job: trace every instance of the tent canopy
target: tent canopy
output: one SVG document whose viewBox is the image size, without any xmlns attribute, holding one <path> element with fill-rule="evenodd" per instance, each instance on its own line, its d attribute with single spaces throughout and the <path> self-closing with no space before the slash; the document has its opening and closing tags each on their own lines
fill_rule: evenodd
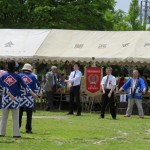
<svg viewBox="0 0 150 150">
<path fill-rule="evenodd" d="M 26 60 L 28 61 L 33 59 L 36 52 L 45 39 L 49 32 L 49 30 L 35 30 L 17 29 L 0 29 L 0 57 L 1 61 L 2 61 L 6 60 L 11 59 L 19 61 L 22 61 Z"/>
<path fill-rule="evenodd" d="M 41 62 L 45 62 L 54 61 L 61 62 L 70 61 L 91 62 L 93 57 L 95 61 L 99 63 L 126 64 L 138 64 L 136 63 L 145 64 L 150 64 L 150 31 L 92 31 L 70 30 L 54 30 L 56 29 L 48 30 L 26 30 L 22 29 L 18 30 L 14 29 L 0 29 L 0 59 L 8 59 L 12 58 L 20 61 L 23 60 L 36 60 Z"/>
</svg>

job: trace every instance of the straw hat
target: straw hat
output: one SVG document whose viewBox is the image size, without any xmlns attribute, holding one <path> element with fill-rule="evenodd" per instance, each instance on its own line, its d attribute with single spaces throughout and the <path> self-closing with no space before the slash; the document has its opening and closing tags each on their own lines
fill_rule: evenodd
<svg viewBox="0 0 150 150">
<path fill-rule="evenodd" d="M 27 70 L 32 72 L 32 68 L 31 64 L 26 63 L 26 65 L 25 63 L 22 69 L 23 70 Z"/>
</svg>

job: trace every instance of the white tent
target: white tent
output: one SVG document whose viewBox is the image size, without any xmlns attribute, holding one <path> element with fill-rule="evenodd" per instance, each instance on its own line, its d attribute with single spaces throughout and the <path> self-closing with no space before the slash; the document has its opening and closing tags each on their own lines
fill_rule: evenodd
<svg viewBox="0 0 150 150">
<path fill-rule="evenodd" d="M 32 61 L 36 52 L 45 39 L 49 32 L 49 30 L 39 30 L 13 29 L 0 29 L 0 60 L 2 61 L 6 60 L 11 59 L 19 61 Z"/>
<path fill-rule="evenodd" d="M 7 59 L 12 58 L 20 61 L 23 60 L 36 60 L 41 62 L 58 61 L 56 62 L 75 61 L 88 62 L 92 61 L 93 56 L 97 62 L 101 63 L 124 64 L 138 64 L 136 63 L 145 64 L 150 64 L 150 31 L 92 31 L 70 30 L 26 30 L 22 29 L 18 30 L 12 29 L 0 29 L 0 59 Z"/>
</svg>

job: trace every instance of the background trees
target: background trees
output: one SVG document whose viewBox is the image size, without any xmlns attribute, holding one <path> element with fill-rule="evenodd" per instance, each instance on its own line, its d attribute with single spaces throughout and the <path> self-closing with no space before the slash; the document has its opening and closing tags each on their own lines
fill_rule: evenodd
<svg viewBox="0 0 150 150">
<path fill-rule="evenodd" d="M 142 30 L 143 28 L 142 23 L 139 19 L 140 12 L 140 8 L 139 5 L 138 0 L 132 0 L 130 4 L 129 13 L 128 11 L 127 21 L 130 23 L 132 31 L 133 30 Z"/>
<path fill-rule="evenodd" d="M 145 28 L 139 20 L 139 12 L 140 14 L 138 0 L 132 0 L 130 6 L 129 11 L 130 12 L 126 13 L 121 10 L 115 10 L 115 0 L 76 0 L 0 0 L 0 28 L 30 28 L 39 29 L 43 28 L 46 29 L 50 28 L 61 29 L 67 29 L 90 30 L 106 30 L 108 31 L 113 30 L 117 31 L 122 30 L 120 31 L 133 30 L 142 30 Z"/>
<path fill-rule="evenodd" d="M 0 3 L 0 27 L 3 28 L 51 28 L 68 29 L 72 29 L 95 30 L 112 30 L 113 28 L 112 19 L 109 18 L 109 14 L 113 14 L 114 12 L 115 1 L 113 0 L 92 0 L 94 1 L 88 0 L 1 0 Z"/>
</svg>

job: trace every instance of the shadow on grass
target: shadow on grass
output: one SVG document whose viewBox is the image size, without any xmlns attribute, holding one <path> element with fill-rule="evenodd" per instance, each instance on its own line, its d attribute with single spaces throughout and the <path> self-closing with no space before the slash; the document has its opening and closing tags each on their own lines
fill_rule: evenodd
<svg viewBox="0 0 150 150">
<path fill-rule="evenodd" d="M 150 120 L 150 118 L 144 117 L 144 121 L 145 119 Z M 140 119 L 139 117 L 138 119 Z M 142 120 L 142 119 L 141 118 L 141 120 Z"/>
<path fill-rule="evenodd" d="M 9 144 L 15 143 L 16 139 L 10 136 L 4 136 L 6 137 L 2 137 L 0 141 L 0 143 Z M 19 137 L 17 140 L 20 139 Z"/>
<path fill-rule="evenodd" d="M 30 140 L 31 139 L 37 139 L 33 137 L 23 137 L 21 136 L 20 138 L 16 138 L 9 136 L 4 136 L 6 137 L 1 137 L 0 140 L 1 138 L 0 143 L 6 143 L 4 142 L 8 143 L 6 142 L 11 143 L 17 140 L 21 140 L 24 139 L 22 140 L 26 139 Z"/>
<path fill-rule="evenodd" d="M 3 140 L 5 141 L 0 141 L 0 143 L 11 144 L 16 142 L 14 141 L 7 141 Z"/>
<path fill-rule="evenodd" d="M 100 118 L 100 117 L 97 119 L 102 120 L 107 120 L 118 121 L 122 119 L 115 118 L 117 119 L 107 118 Z"/>
<path fill-rule="evenodd" d="M 133 119 L 145 120 L 149 120 L 150 118 L 148 116 L 144 116 L 144 118 L 140 118 L 139 116 L 132 116 L 128 118 Z"/>
<path fill-rule="evenodd" d="M 34 136 L 34 135 L 38 136 L 42 135 L 41 136 L 45 135 L 49 135 L 51 133 L 47 133 L 43 132 L 45 133 L 39 132 L 28 133 L 21 131 L 21 133 L 20 131 L 21 135 Z M 21 138 L 22 138 L 22 137 L 21 136 Z"/>
<path fill-rule="evenodd" d="M 36 138 L 30 137 L 22 137 L 19 139 L 28 140 L 36 140 Z"/>
</svg>

